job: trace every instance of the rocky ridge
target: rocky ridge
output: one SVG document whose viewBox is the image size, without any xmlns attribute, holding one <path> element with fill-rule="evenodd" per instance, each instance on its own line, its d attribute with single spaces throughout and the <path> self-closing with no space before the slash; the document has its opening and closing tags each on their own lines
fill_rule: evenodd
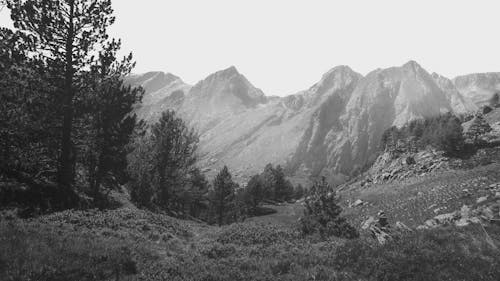
<svg viewBox="0 0 500 281">
<path fill-rule="evenodd" d="M 128 80 L 129 84 L 146 86 L 145 104 L 138 109 L 139 117 L 153 122 L 164 109 L 174 109 L 200 133 L 200 164 L 210 176 L 223 165 L 228 165 L 234 172 L 238 181 L 243 182 L 251 175 L 260 171 L 268 163 L 285 165 L 288 174 L 301 179 L 326 175 L 330 180 L 337 179 L 339 175 L 350 175 L 354 169 L 362 166 L 373 158 L 383 131 L 393 125 L 400 126 L 413 119 L 438 115 L 445 112 L 464 113 L 478 108 L 458 91 L 451 80 L 436 74 L 430 74 L 417 63 L 411 61 L 402 66 L 375 70 L 364 77 L 346 66 L 335 67 L 322 76 L 319 82 L 304 91 L 284 97 L 266 97 L 262 91 L 255 87 L 234 66 L 215 73 L 193 86 L 186 85 L 179 79 L 172 80 L 165 75 L 162 83 L 157 82 L 163 75 L 157 74 L 137 75 Z"/>
</svg>

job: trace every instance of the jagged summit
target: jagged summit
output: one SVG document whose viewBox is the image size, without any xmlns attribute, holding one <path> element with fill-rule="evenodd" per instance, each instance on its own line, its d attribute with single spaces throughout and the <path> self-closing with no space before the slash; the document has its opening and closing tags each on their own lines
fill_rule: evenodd
<svg viewBox="0 0 500 281">
<path fill-rule="evenodd" d="M 418 70 L 422 69 L 422 66 L 414 60 L 410 60 L 401 67 L 408 69 Z"/>
</svg>

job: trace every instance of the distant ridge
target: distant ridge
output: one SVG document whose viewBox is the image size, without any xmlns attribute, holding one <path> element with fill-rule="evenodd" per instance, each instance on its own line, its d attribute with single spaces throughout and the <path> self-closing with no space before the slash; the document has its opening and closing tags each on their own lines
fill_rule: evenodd
<svg viewBox="0 0 500 281">
<path fill-rule="evenodd" d="M 200 164 L 210 175 L 223 165 L 230 166 L 238 180 L 244 181 L 262 169 L 268 163 L 284 165 L 291 176 L 301 179 L 323 175 L 331 179 L 349 174 L 355 169 L 364 165 L 375 153 L 383 131 L 393 125 L 400 126 L 413 119 L 433 116 L 448 112 L 459 114 L 475 111 L 484 101 L 487 95 L 500 89 L 500 77 L 498 73 L 461 76 L 452 80 L 435 73 L 430 74 L 414 60 L 401 66 L 374 70 L 364 77 L 347 66 L 337 66 L 325 73 L 319 81 L 306 90 L 283 97 L 268 97 L 233 66 L 214 73 L 192 86 L 188 85 L 175 75 L 161 72 L 151 72 L 131 76 L 126 79 L 128 84 L 146 87 L 144 102 L 137 111 L 141 118 L 153 121 L 166 109 L 173 109 L 200 133 Z"/>
</svg>

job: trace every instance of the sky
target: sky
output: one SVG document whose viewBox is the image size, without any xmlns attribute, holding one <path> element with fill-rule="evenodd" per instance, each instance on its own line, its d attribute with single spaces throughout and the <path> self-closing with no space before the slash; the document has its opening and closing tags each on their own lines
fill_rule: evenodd
<svg viewBox="0 0 500 281">
<path fill-rule="evenodd" d="M 110 31 L 112 36 L 122 39 L 124 52 L 132 51 L 137 62 L 134 72 L 161 71 L 170 72 L 180 77 L 187 83 L 194 84 L 214 72 L 234 65 L 255 86 L 262 89 L 267 95 L 289 95 L 308 88 L 319 80 L 325 72 L 337 65 L 348 65 L 354 70 L 364 75 L 375 69 L 402 65 L 410 60 L 415 60 L 430 72 L 436 72 L 451 78 L 460 75 L 478 72 L 500 72 L 500 0 L 494 0 L 275 0 L 116 0 L 112 1 L 117 19 Z M 0 10 L 0 26 L 11 26 L 8 9 Z"/>
</svg>

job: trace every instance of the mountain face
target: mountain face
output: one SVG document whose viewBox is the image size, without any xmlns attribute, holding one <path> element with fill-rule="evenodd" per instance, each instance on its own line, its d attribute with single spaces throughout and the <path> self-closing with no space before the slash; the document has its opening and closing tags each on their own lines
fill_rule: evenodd
<svg viewBox="0 0 500 281">
<path fill-rule="evenodd" d="M 123 84 L 135 86 L 141 86 L 146 91 L 141 104 L 136 113 L 140 119 L 151 120 L 158 119 L 161 113 L 162 112 L 168 109 L 178 110 L 184 101 L 185 94 L 190 90 L 191 86 L 185 83 L 178 77 L 170 73 L 158 72 L 150 72 L 140 75 L 130 75 L 125 80 Z"/>
<path fill-rule="evenodd" d="M 283 165 L 289 174 L 298 178 L 322 175 L 332 179 L 340 174 L 348 175 L 370 161 L 377 149 L 382 133 L 391 126 L 400 126 L 413 119 L 438 115 L 447 112 L 463 113 L 477 110 L 477 106 L 461 94 L 452 81 L 437 74 L 430 74 L 414 61 L 402 66 L 375 70 L 364 77 L 346 66 L 338 66 L 325 73 L 320 81 L 306 90 L 284 97 L 266 97 L 262 91 L 255 87 L 233 67 L 215 73 L 191 87 L 174 75 L 161 73 L 148 73 L 129 77 L 126 82 L 135 86 L 142 85 L 147 90 L 143 105 L 138 108 L 138 114 L 142 118 L 154 123 L 163 110 L 173 109 L 192 126 L 200 133 L 200 165 L 210 177 L 223 165 L 229 165 L 236 179 L 244 182 L 252 175 L 262 170 L 267 163 Z"/>
<path fill-rule="evenodd" d="M 462 95 L 472 100 L 477 106 L 481 106 L 487 104 L 489 99 L 496 93 L 500 92 L 500 72 L 498 73 L 480 73 L 467 75 L 456 77 L 453 81 L 455 86 Z"/>
</svg>

